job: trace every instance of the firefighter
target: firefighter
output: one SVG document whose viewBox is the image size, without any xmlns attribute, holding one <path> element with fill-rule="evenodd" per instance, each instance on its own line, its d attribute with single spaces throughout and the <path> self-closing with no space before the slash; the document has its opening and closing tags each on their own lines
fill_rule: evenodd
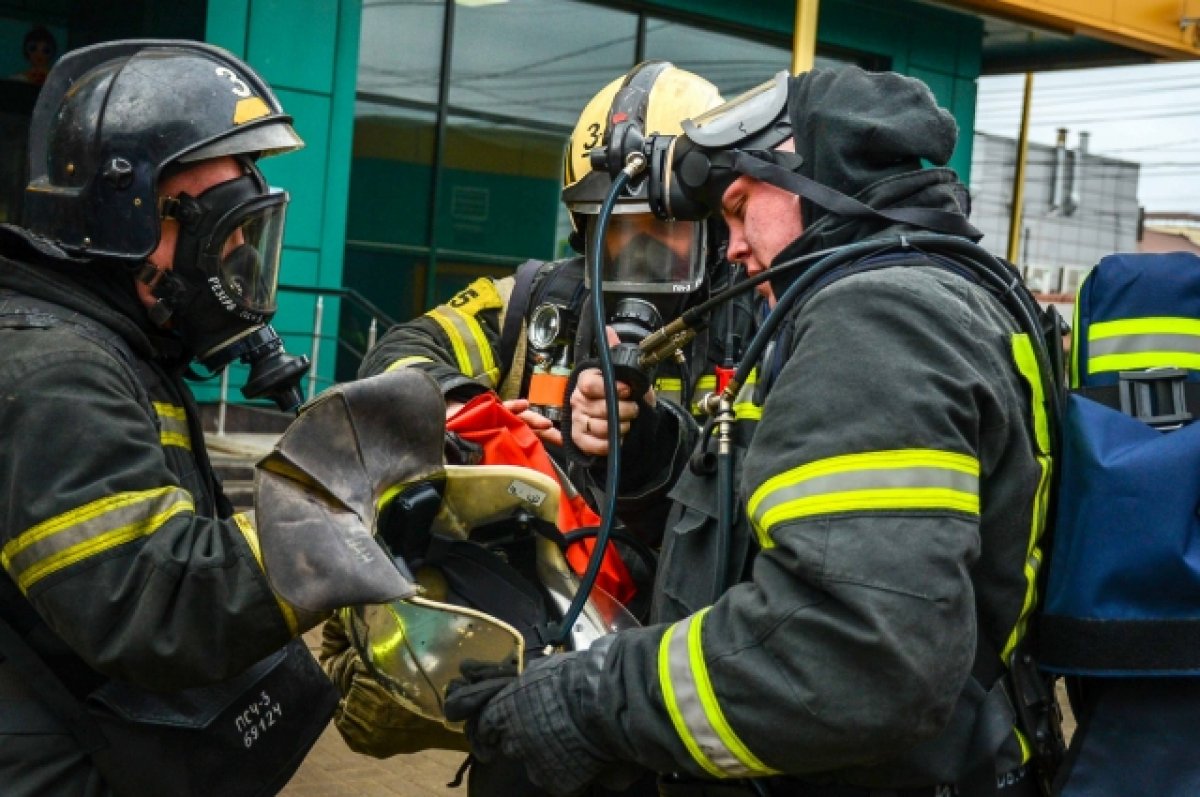
<svg viewBox="0 0 1200 797">
<path fill-rule="evenodd" d="M 1030 740 L 1016 730 L 1003 674 L 1032 609 L 1050 466 L 1043 368 L 1020 312 L 953 253 L 970 248 L 965 190 L 945 165 L 954 148 L 957 125 L 922 82 L 908 77 L 849 68 L 785 75 L 703 117 L 674 145 L 689 166 L 693 200 L 723 215 L 730 229 L 729 258 L 768 275 L 773 310 L 778 354 L 760 423 L 739 465 L 743 504 L 725 560 L 713 524 L 713 477 L 687 469 L 677 484 L 655 587 L 652 626 L 606 637 L 588 649 L 534 661 L 519 679 L 493 678 L 461 684 L 449 694 L 446 716 L 465 720 L 475 756 L 523 759 L 531 780 L 555 794 L 571 794 L 595 782 L 616 784 L 642 766 L 661 773 L 663 794 L 801 795 L 815 797 L 1028 795 L 1038 793 L 1027 768 Z M 819 252 L 851 264 L 793 302 L 788 290 L 817 266 Z M 930 254 L 906 240 L 931 230 L 946 254 Z M 579 446 L 601 443 L 579 416 L 571 428 Z M 726 572 L 734 586 L 715 591 L 712 575 Z M 582 402 L 575 411 L 598 420 L 601 409 Z"/>
<path fill-rule="evenodd" d="M 250 516 L 234 513 L 210 465 L 196 403 L 183 378 L 196 361 L 217 372 L 237 358 L 251 364 L 258 392 L 294 406 L 307 361 L 287 356 L 271 326 L 287 193 L 267 187 L 257 159 L 304 146 L 270 88 L 249 66 L 218 47 L 183 41 L 119 41 L 74 50 L 58 61 L 41 91 L 30 126 L 30 182 L 24 195 L 24 226 L 0 225 L 0 440 L 0 723 L 0 782 L 5 795 L 266 794 L 281 789 L 331 716 L 337 697 L 298 635 L 322 620 L 326 611 L 292 604 L 265 577 L 260 536 Z"/>
<path fill-rule="evenodd" d="M 399 367 L 421 368 L 442 385 L 451 414 L 474 395 L 494 389 L 553 450 L 560 446 L 566 384 L 574 365 L 591 357 L 593 331 L 588 311 L 584 261 L 594 243 L 587 234 L 612 182 L 606 172 L 592 169 L 587 153 L 610 135 L 614 116 L 632 118 L 645 133 L 678 132 L 681 121 L 717 106 L 722 99 L 712 83 L 668 63 L 652 61 L 640 64 L 602 88 L 583 108 L 564 154 L 562 199 L 573 223 L 572 245 L 582 255 L 546 263 L 531 260 L 512 277 L 477 280 L 456 296 L 417 319 L 392 327 L 363 359 L 360 377 Z M 722 258 L 724 231 L 720 223 L 665 221 L 652 216 L 644 190 L 621 195 L 604 244 L 605 305 L 611 325 L 623 335 L 667 322 L 729 280 L 728 267 Z M 675 406 L 688 407 L 715 383 L 713 368 L 736 359 L 739 342 L 748 338 L 754 309 L 742 302 L 736 314 L 722 314 L 690 350 L 683 369 L 669 363 L 658 371 L 654 392 L 639 398 L 626 393 L 622 405 L 624 429 L 639 411 L 646 415 L 638 430 L 655 446 L 673 447 L 687 421 L 676 414 Z M 632 529 L 661 529 L 661 494 L 682 463 L 662 474 L 648 474 L 631 461 L 625 473 L 628 484 L 643 486 L 642 493 L 627 492 L 622 499 L 621 516 Z M 672 401 L 653 406 L 661 397 Z"/>
</svg>

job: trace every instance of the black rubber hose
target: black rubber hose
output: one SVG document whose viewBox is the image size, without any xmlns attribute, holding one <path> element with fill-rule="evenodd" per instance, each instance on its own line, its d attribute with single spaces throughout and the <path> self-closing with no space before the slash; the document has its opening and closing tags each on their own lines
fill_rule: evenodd
<svg viewBox="0 0 1200 797">
<path fill-rule="evenodd" d="M 611 187 L 601 207 L 594 226 L 590 262 L 591 302 L 600 369 L 604 386 L 608 441 L 605 499 L 601 513 L 601 522 L 587 567 L 578 589 L 551 643 L 556 646 L 566 641 L 592 591 L 606 552 L 615 517 L 620 474 L 620 428 L 618 399 L 616 393 L 616 382 L 606 334 L 606 320 L 604 316 L 602 257 L 604 237 L 617 198 L 630 178 L 629 172 L 623 171 L 614 178 Z"/>
</svg>

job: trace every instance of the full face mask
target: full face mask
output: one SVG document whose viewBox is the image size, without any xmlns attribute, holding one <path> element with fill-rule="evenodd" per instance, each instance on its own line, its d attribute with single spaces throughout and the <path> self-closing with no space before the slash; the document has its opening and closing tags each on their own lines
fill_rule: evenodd
<svg viewBox="0 0 1200 797">
<path fill-rule="evenodd" d="M 276 292 L 286 205 L 289 198 L 286 192 L 269 189 L 258 170 L 252 167 L 242 177 L 215 185 L 194 198 L 186 193 L 160 200 L 162 220 L 174 219 L 179 225 L 172 270 L 164 272 L 152 291 L 158 301 L 149 312 L 152 320 L 160 326 L 170 325 L 208 371 L 218 373 L 237 358 L 251 366 L 251 375 L 242 391 L 246 398 L 270 397 L 284 410 L 293 409 L 302 400 L 297 385 L 309 368 L 308 358 L 285 355 L 281 340 L 268 323 L 276 311 Z"/>
<path fill-rule="evenodd" d="M 603 289 L 606 294 L 690 294 L 701 285 L 705 275 L 704 266 L 708 258 L 707 224 L 695 222 L 656 219 L 645 205 L 618 205 L 610 221 L 602 251 Z M 585 283 L 590 288 L 590 277 L 585 270 Z M 593 244 L 589 237 L 588 248 Z M 585 250 L 585 258 L 591 253 Z"/>
</svg>

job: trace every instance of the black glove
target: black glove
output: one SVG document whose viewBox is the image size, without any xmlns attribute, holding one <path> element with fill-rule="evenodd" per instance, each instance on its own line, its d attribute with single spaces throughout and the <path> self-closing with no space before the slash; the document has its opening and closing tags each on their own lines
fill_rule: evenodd
<svg viewBox="0 0 1200 797">
<path fill-rule="evenodd" d="M 453 683 L 448 691 L 444 714 L 453 721 L 467 720 L 467 734 L 475 756 L 485 762 L 500 756 L 522 761 L 532 783 L 555 795 L 571 795 L 602 779 L 608 786 L 622 786 L 641 773 L 629 767 L 614 767 L 614 762 L 580 727 L 572 710 L 591 701 L 594 690 L 589 686 L 586 668 L 602 666 L 602 651 L 584 651 L 554 655 L 533 661 L 519 678 L 493 672 L 473 682 Z"/>
<path fill-rule="evenodd" d="M 455 679 L 448 685 L 444 709 L 445 719 L 455 722 L 467 722 L 468 736 L 481 711 L 503 689 L 517 679 L 518 673 L 515 663 L 497 663 L 466 660 L 459 665 L 462 678 Z M 481 760 L 487 760 L 473 743 L 473 750 Z"/>
</svg>

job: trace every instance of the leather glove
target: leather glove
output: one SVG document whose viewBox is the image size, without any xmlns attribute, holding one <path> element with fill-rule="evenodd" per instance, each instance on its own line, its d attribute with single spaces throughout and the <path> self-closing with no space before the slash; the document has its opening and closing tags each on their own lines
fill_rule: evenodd
<svg viewBox="0 0 1200 797">
<path fill-rule="evenodd" d="M 445 707 L 447 718 L 456 721 L 464 720 L 474 756 L 487 763 L 501 756 L 522 761 L 532 783 L 554 795 L 575 794 L 594 782 L 603 781 L 606 786 L 623 787 L 641 773 L 631 768 L 617 767 L 596 741 L 585 734 L 573 713 L 581 704 L 592 702 L 593 686 L 589 684 L 587 668 L 601 668 L 604 652 L 594 650 L 559 654 L 533 661 L 519 678 L 497 670 L 467 674 L 481 676 L 477 680 L 451 684 Z"/>
<path fill-rule="evenodd" d="M 337 613 L 324 624 L 319 658 L 321 665 L 342 695 L 334 715 L 335 725 L 350 749 L 356 752 L 378 758 L 430 749 L 468 750 L 468 742 L 464 734 L 447 729 L 442 723 L 429 720 L 407 709 L 371 675 L 347 636 L 341 615 Z"/>
</svg>

